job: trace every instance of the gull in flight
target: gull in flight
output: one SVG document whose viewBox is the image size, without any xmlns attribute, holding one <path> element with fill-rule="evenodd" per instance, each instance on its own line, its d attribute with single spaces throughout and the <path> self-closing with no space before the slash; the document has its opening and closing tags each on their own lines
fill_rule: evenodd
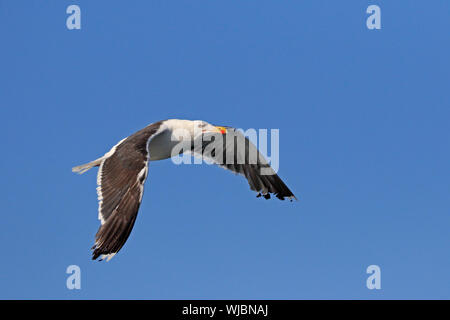
<svg viewBox="0 0 450 320">
<path fill-rule="evenodd" d="M 135 222 L 143 195 L 144 185 L 148 172 L 149 162 L 171 158 L 185 153 L 200 157 L 246 178 L 251 189 L 258 193 L 257 197 L 263 197 L 268 200 L 271 194 L 282 200 L 286 198 L 290 200 L 297 199 L 268 163 L 262 154 L 257 150 L 256 146 L 239 131 L 231 127 L 215 126 L 203 121 L 170 119 L 153 123 L 117 143 L 111 150 L 101 157 L 89 163 L 72 168 L 72 172 L 83 173 L 94 167 L 99 167 L 97 178 L 97 191 L 99 203 L 98 214 L 101 225 L 96 235 L 92 259 L 109 260 L 122 248 L 130 234 Z"/>
</svg>

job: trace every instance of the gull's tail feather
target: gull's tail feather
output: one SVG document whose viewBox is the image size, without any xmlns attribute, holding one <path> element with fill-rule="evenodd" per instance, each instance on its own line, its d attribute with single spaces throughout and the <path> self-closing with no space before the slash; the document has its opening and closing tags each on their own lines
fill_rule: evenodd
<svg viewBox="0 0 450 320">
<path fill-rule="evenodd" d="M 77 173 L 82 174 L 90 169 L 94 167 L 100 166 L 101 162 L 105 159 L 102 158 L 100 158 L 98 159 L 93 161 L 86 164 L 81 165 L 73 167 L 72 170 L 72 172 L 76 172 Z"/>
</svg>

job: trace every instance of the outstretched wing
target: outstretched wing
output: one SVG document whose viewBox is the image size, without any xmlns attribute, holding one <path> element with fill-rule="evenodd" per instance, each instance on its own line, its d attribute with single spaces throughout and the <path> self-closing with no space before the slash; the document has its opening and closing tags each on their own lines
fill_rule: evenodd
<svg viewBox="0 0 450 320">
<path fill-rule="evenodd" d="M 237 174 L 244 176 L 247 180 L 251 189 L 259 193 L 257 197 L 263 196 L 265 199 L 269 199 L 271 193 L 283 201 L 285 198 L 298 200 L 294 195 L 271 167 L 268 162 L 253 143 L 238 130 L 230 127 L 226 127 L 227 131 L 226 134 L 203 134 L 201 143 L 195 143 L 192 149 L 193 153 L 218 165 Z"/>
<path fill-rule="evenodd" d="M 144 188 L 144 184 L 147 177 L 149 159 L 148 144 L 153 137 L 159 133 L 159 126 L 152 125 L 140 131 L 139 131 L 121 142 L 113 148 L 105 156 L 100 165 L 97 178 L 97 189 L 99 204 L 99 217 L 101 225 L 96 235 L 95 243 L 93 247 L 93 260 L 98 258 L 110 260 L 122 247 L 128 238 L 134 225 L 142 199 Z"/>
</svg>

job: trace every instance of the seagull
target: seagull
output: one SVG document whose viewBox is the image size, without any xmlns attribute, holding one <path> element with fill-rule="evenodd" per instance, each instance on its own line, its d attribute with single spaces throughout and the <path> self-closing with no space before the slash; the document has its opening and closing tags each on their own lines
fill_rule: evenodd
<svg viewBox="0 0 450 320">
<path fill-rule="evenodd" d="M 271 193 L 281 200 L 287 199 L 291 201 L 297 199 L 268 163 L 253 143 L 238 130 L 227 126 L 216 126 L 201 120 L 188 120 L 170 119 L 153 123 L 120 141 L 101 157 L 89 163 L 74 167 L 72 171 L 81 174 L 94 167 L 99 167 L 97 176 L 98 212 L 98 217 L 101 223 L 95 238 L 95 243 L 93 247 L 92 259 L 109 260 L 122 248 L 132 231 L 143 196 L 144 185 L 148 172 L 149 162 L 189 155 L 199 157 L 210 163 L 215 164 L 245 177 L 250 185 L 250 189 L 258 193 L 256 197 L 263 197 L 269 200 Z"/>
</svg>

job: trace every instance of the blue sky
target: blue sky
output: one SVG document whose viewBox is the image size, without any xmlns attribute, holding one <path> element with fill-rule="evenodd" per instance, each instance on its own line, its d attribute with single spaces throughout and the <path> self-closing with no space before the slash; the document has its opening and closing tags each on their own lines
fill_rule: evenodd
<svg viewBox="0 0 450 320">
<path fill-rule="evenodd" d="M 2 142 L 0 197 L 2 205 L 0 283 L 0 298 L 32 299 L 450 299 L 450 215 L 449 192 L 450 135 L 449 118 L 450 44 L 448 40 L 450 2 L 445 0 L 418 1 L 26 1 L 0 0 L 0 110 Z M 91 261 L 91 248 L 99 223 L 97 219 L 96 169 L 81 176 L 71 173 L 71 167 L 100 157 L 121 139 L 152 122 L 169 118 L 201 119 L 217 124 L 246 128 L 276 128 L 280 130 L 280 175 L 300 200 L 294 203 L 257 199 L 243 178 L 209 165 L 176 166 L 169 160 L 151 163 L 141 210 L 132 234 L 121 252 L 108 263 Z M 382 30 L 366 29 L 366 8 L 373 3 L 381 7 Z M 81 6 L 81 30 L 66 29 L 66 8 L 73 3 Z M 66 267 L 75 264 L 81 267 L 81 290 L 66 289 Z M 366 267 L 375 264 L 381 267 L 381 290 L 366 289 Z"/>
</svg>

